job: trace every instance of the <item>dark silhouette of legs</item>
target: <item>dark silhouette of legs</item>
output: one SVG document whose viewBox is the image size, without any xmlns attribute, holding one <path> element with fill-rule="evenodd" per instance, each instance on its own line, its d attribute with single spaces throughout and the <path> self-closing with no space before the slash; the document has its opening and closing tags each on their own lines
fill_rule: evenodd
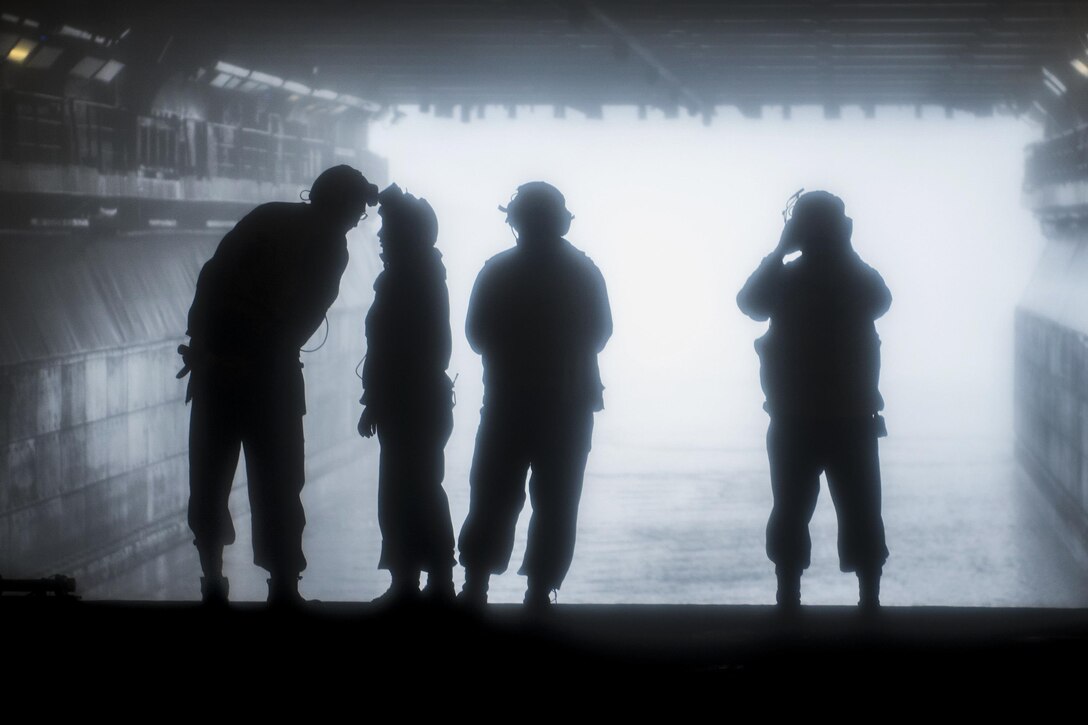
<svg viewBox="0 0 1088 725">
<path fill-rule="evenodd" d="M 241 423 L 232 400 L 209 396 L 197 396 L 192 400 L 189 440 L 190 474 L 190 493 L 188 511 L 188 522 L 193 534 L 202 569 L 201 588 L 202 600 L 208 603 L 225 602 L 229 594 L 229 584 L 223 576 L 223 547 L 234 542 L 236 535 L 228 505 L 230 493 L 241 450 Z"/>
<path fill-rule="evenodd" d="M 379 567 L 390 571 L 393 581 L 390 594 L 393 599 L 410 599 L 419 594 L 419 578 L 422 571 L 428 572 L 427 597 L 441 602 L 453 597 L 452 577 L 454 541 L 448 498 L 442 486 L 444 475 L 444 448 L 452 431 L 452 413 L 448 411 L 439 425 L 409 426 L 392 423 L 378 427 L 378 435 L 381 447 L 379 467 L 378 518 L 383 538 Z"/>
<path fill-rule="evenodd" d="M 881 511 L 881 483 L 878 452 L 878 439 L 872 421 L 867 419 L 844 420 L 829 430 L 833 436 L 828 445 L 827 479 L 830 492 L 835 505 L 838 524 L 838 548 L 841 571 L 856 572 L 859 580 L 859 604 L 867 608 L 878 607 L 881 571 L 888 554 Z"/>
<path fill-rule="evenodd" d="M 811 427 L 795 421 L 773 421 L 768 429 L 767 440 L 773 501 L 773 506 L 767 527 L 767 555 L 781 573 L 800 573 L 810 565 L 811 541 L 808 528 L 818 499 L 820 483 L 819 478 L 822 467 L 816 446 L 811 434 Z"/>
<path fill-rule="evenodd" d="M 525 483 L 530 463 L 524 426 L 515 416 L 486 407 L 482 412 L 470 475 L 470 509 L 459 537 L 460 560 L 466 571 L 466 590 L 478 589 L 481 584 L 485 593 L 488 575 L 506 572 L 512 552 L 517 520 L 526 500 Z"/>
<path fill-rule="evenodd" d="M 838 522 L 838 548 L 841 569 L 846 572 L 879 570 L 887 557 L 884 527 L 881 515 L 881 482 L 877 449 L 877 439 L 869 420 L 848 420 L 831 427 L 827 448 L 828 452 L 826 470 L 829 490 L 835 505 Z"/>
<path fill-rule="evenodd" d="M 861 604 L 874 607 L 878 601 L 880 575 L 888 554 L 881 514 L 880 478 L 876 431 L 872 420 L 867 417 L 823 420 L 786 419 L 773 421 L 768 431 L 767 439 L 774 504 L 767 528 L 767 554 L 776 565 L 779 603 L 788 606 L 799 604 L 800 576 L 810 563 L 811 543 L 808 527 L 818 499 L 820 474 L 825 471 L 838 522 L 838 549 L 841 571 L 858 573 Z"/>
<path fill-rule="evenodd" d="M 248 489 L 252 515 L 254 562 L 270 572 L 270 600 L 292 601 L 298 599 L 298 578 L 307 565 L 302 549 L 302 536 L 305 523 L 305 516 L 300 496 L 305 480 L 303 427 L 302 416 L 283 409 L 281 405 L 270 405 L 263 415 L 253 415 L 243 440 L 249 484 Z"/>
<path fill-rule="evenodd" d="M 202 597 L 212 601 L 226 598 L 227 584 L 222 575 L 223 548 L 236 540 L 228 504 L 231 487 L 241 451 L 245 451 L 249 498 L 252 516 L 254 562 L 270 572 L 270 600 L 289 601 L 298 600 L 298 577 L 307 565 L 302 551 L 302 532 L 306 521 L 300 497 L 305 480 L 301 370 L 296 368 L 274 378 L 276 396 L 263 394 L 264 379 L 258 385 L 246 386 L 254 372 L 194 374 L 193 386 L 199 386 L 193 395 L 190 428 L 190 487 L 189 520 L 203 568 Z"/>
<path fill-rule="evenodd" d="M 466 570 L 465 599 L 476 602 L 485 601 L 489 575 L 505 573 L 511 556 L 517 520 L 525 504 L 527 471 L 533 469 L 528 485 L 533 511 L 529 524 L 527 550 L 519 573 L 528 577 L 527 605 L 543 605 L 549 601 L 550 592 L 560 587 L 572 562 L 576 538 L 577 516 L 593 425 L 593 413 L 588 410 L 551 410 L 541 407 L 531 410 L 494 406 L 483 410 L 470 477 L 471 491 L 470 511 L 459 537 L 461 561 Z"/>
<path fill-rule="evenodd" d="M 573 559 L 577 527 L 577 514 L 590 447 L 593 419 L 591 411 L 575 411 L 570 413 L 548 416 L 542 419 L 537 450 L 533 458 L 533 472 L 529 482 L 530 499 L 533 511 L 529 524 L 526 556 L 519 573 L 528 576 L 530 599 L 560 588 Z"/>
</svg>

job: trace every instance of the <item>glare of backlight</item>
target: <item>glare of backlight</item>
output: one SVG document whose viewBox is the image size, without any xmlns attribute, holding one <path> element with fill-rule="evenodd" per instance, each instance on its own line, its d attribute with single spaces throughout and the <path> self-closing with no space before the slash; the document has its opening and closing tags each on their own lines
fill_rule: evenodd
<svg viewBox="0 0 1088 725">
<path fill-rule="evenodd" d="M 1012 311 L 1038 254 L 1041 234 L 1020 198 L 1024 145 L 1038 137 L 1040 129 L 1014 118 L 916 117 L 913 110 L 879 109 L 876 118 L 823 119 L 818 110 L 794 109 L 791 120 L 723 117 L 707 128 L 697 119 L 639 119 L 635 110 L 609 109 L 603 121 L 522 110 L 514 120 L 495 112 L 484 121 L 467 124 L 415 114 L 373 130 L 372 149 L 389 159 L 391 180 L 430 200 L 440 217 L 440 248 L 447 262 L 456 347 L 451 373 L 460 373 L 459 401 L 479 396 L 480 362 L 463 341 L 464 316 L 473 280 L 486 259 L 514 243 L 497 205 L 506 202 L 519 184 L 536 179 L 551 181 L 563 191 L 576 218 L 568 238 L 597 262 L 607 279 L 616 331 L 601 357 L 606 406 L 597 434 L 633 440 L 719 443 L 762 435 L 766 424 L 753 341 L 767 329 L 739 314 L 735 293 L 779 238 L 784 203 L 797 188 L 830 190 L 845 199 L 859 255 L 883 274 L 894 294 L 892 310 L 877 325 L 883 340 L 882 388 L 896 433 L 940 425 L 930 404 L 957 406 L 956 419 L 1010 420 Z"/>
</svg>

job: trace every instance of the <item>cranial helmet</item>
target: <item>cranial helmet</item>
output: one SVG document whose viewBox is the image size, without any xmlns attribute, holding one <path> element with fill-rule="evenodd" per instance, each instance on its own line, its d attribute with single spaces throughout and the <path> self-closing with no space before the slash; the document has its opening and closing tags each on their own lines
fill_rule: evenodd
<svg viewBox="0 0 1088 725">
<path fill-rule="evenodd" d="M 309 191 L 309 201 L 314 205 L 329 208 L 344 208 L 363 204 L 373 206 L 378 203 L 378 187 L 367 180 L 362 173 L 348 165 L 338 165 L 325 170 L 315 179 Z"/>
<path fill-rule="evenodd" d="M 801 194 L 793 206 L 791 219 L 800 234 L 818 238 L 850 238 L 851 223 L 845 212 L 845 205 L 842 199 L 826 191 L 819 190 Z"/>
<path fill-rule="evenodd" d="M 499 205 L 499 210 L 507 213 L 507 223 L 520 232 L 526 231 L 529 227 L 545 223 L 552 223 L 559 236 L 565 235 L 569 230 L 574 217 L 566 207 L 565 198 L 556 187 L 540 180 L 520 185 L 514 197 L 506 207 Z"/>
<path fill-rule="evenodd" d="M 438 221 L 434 210 L 426 199 L 416 197 L 402 190 L 396 184 L 392 184 L 377 196 L 380 203 L 379 213 L 383 222 L 383 229 L 395 241 L 402 241 L 412 244 L 432 246 L 437 242 L 438 230 Z"/>
<path fill-rule="evenodd" d="M 800 224 L 806 224 L 813 223 L 818 224 L 844 218 L 845 214 L 845 205 L 841 198 L 826 191 L 818 190 L 801 194 L 792 208 L 792 217 Z"/>
</svg>

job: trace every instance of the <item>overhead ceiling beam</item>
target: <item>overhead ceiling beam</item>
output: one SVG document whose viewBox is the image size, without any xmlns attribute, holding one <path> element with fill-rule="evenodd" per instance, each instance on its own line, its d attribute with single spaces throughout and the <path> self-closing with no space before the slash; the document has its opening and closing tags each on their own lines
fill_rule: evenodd
<svg viewBox="0 0 1088 725">
<path fill-rule="evenodd" d="M 713 116 L 713 107 L 709 105 L 651 52 L 642 42 L 600 9 L 594 2 L 581 2 L 588 14 L 625 46 L 630 53 L 637 57 L 644 63 L 666 84 L 675 92 L 682 104 L 687 106 L 690 111 L 697 113 L 707 120 Z"/>
</svg>

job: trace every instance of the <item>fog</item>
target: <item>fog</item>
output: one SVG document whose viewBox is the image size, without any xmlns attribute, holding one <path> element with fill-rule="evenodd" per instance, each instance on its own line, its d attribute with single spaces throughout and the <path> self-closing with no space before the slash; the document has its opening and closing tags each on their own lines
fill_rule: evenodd
<svg viewBox="0 0 1088 725">
<path fill-rule="evenodd" d="M 611 109 L 603 120 L 553 117 L 551 109 L 523 110 L 515 120 L 498 109 L 472 124 L 414 113 L 372 128 L 372 148 L 389 159 L 391 179 L 433 203 L 440 220 L 439 246 L 447 262 L 454 331 L 462 332 L 468 296 L 482 261 L 514 243 L 497 205 L 506 202 L 520 182 L 545 179 L 563 191 L 575 218 L 568 238 L 597 262 L 608 281 L 616 332 L 601 358 L 607 409 L 598 419 L 597 439 L 667 446 L 724 446 L 762 434 L 765 424 L 753 341 L 766 327 L 741 316 L 733 299 L 746 278 L 778 241 L 786 199 L 797 189 L 827 189 L 842 197 L 854 222 L 854 248 L 883 274 L 895 298 L 890 313 L 877 324 L 883 343 L 882 389 L 889 426 L 896 436 L 976 433 L 1011 436 L 1012 312 L 1042 245 L 1038 225 L 1020 199 L 1024 146 L 1041 135 L 1037 125 L 1015 118 L 946 117 L 938 108 L 918 119 L 913 110 L 881 109 L 875 118 L 822 119 L 818 111 L 752 120 L 725 114 L 708 127 L 695 118 L 639 120 L 631 109 Z M 480 360 L 458 334 L 451 374 L 457 374 L 462 428 L 469 426 L 480 394 Z"/>
<path fill-rule="evenodd" d="M 764 527 L 772 503 L 764 438 L 767 423 L 753 342 L 767 327 L 740 314 L 734 296 L 758 262 L 777 244 L 785 202 L 798 188 L 830 190 L 844 198 L 859 255 L 882 273 L 894 296 L 891 311 L 876 324 L 883 341 L 882 389 L 890 434 L 881 444 L 884 516 L 891 555 L 884 571 L 881 601 L 891 605 L 1082 606 L 1088 603 L 1088 580 L 1040 514 L 1029 483 L 1018 476 L 1012 436 L 1012 325 L 1014 309 L 1039 255 L 1044 237 L 1020 198 L 1024 145 L 1039 137 L 1039 127 L 1015 118 L 947 117 L 886 109 L 873 118 L 827 119 L 794 111 L 792 120 L 720 118 L 708 128 L 695 119 L 638 119 L 633 111 L 613 108 L 602 121 L 521 109 L 516 121 L 499 112 L 468 124 L 412 113 L 371 127 L 371 148 L 389 160 L 391 180 L 429 200 L 437 211 L 451 302 L 457 401 L 454 435 L 447 446 L 445 485 L 456 531 L 468 514 L 469 474 L 482 392 L 480 359 L 464 341 L 464 315 L 473 282 L 485 259 L 515 243 L 498 207 L 526 180 L 546 179 L 562 190 L 575 217 L 568 239 L 595 259 L 607 281 L 616 331 L 601 357 L 606 409 L 598 415 L 579 516 L 576 556 L 561 593 L 562 602 L 769 603 L 776 583 L 764 550 Z M 381 539 L 376 520 L 377 441 L 357 439 L 347 467 L 309 481 L 303 495 L 307 513 L 305 595 L 326 600 L 369 600 L 387 589 L 388 573 L 376 569 Z M 835 513 L 825 490 L 811 527 L 814 550 L 801 595 L 808 604 L 854 604 L 857 580 L 838 571 Z M 196 576 L 162 578 L 158 571 L 194 571 L 196 554 L 187 546 L 92 593 L 96 596 L 194 597 Z M 252 565 L 246 518 L 241 520 L 238 543 L 226 552 L 233 598 L 264 599 L 264 573 Z M 490 602 L 520 602 L 526 581 L 514 573 L 525 548 L 528 509 L 519 521 L 511 572 L 492 579 Z M 368 222 L 350 240 L 352 255 L 376 254 L 375 224 Z"/>
<path fill-rule="evenodd" d="M 771 503 L 764 439 L 767 423 L 753 342 L 767 327 L 740 314 L 734 297 L 749 274 L 778 241 L 786 199 L 798 189 L 827 189 L 841 196 L 854 223 L 854 245 L 862 258 L 881 272 L 895 297 L 890 312 L 876 325 L 883 341 L 882 385 L 890 436 L 881 443 L 884 513 L 891 557 L 885 569 L 882 600 L 890 604 L 1069 606 L 1088 602 L 1088 582 L 1044 524 L 1014 463 L 1012 424 L 1013 313 L 1044 242 L 1042 233 L 1020 196 L 1024 146 L 1040 137 L 1041 128 L 1025 120 L 881 109 L 874 118 L 823 119 L 819 111 L 753 120 L 725 114 L 708 127 L 696 119 L 639 118 L 631 109 L 610 109 L 602 121 L 522 109 L 516 120 L 499 111 L 468 124 L 411 112 L 372 127 L 371 147 L 389 160 L 391 179 L 432 203 L 440 220 L 439 246 L 447 263 L 455 346 L 450 375 L 457 375 L 456 427 L 447 449 L 446 481 L 456 529 L 467 514 L 468 476 L 482 390 L 480 361 L 464 341 L 463 326 L 471 286 L 485 259 L 515 243 L 498 207 L 526 180 L 547 180 L 562 190 L 575 217 L 568 239 L 595 259 L 607 281 L 616 329 L 601 358 L 606 410 L 598 414 L 580 514 L 577 555 L 561 595 L 566 602 L 761 603 L 773 599 L 774 574 L 764 552 L 764 527 Z M 825 490 L 812 523 L 813 565 L 805 574 L 804 602 L 843 604 L 856 602 L 856 581 L 838 572 L 834 512 Z M 381 593 L 389 579 L 373 569 L 379 538 L 347 527 L 339 535 L 356 541 L 350 566 L 313 571 L 313 593 L 366 598 Z M 372 517 L 374 460 L 354 479 L 329 486 L 319 499 L 342 513 L 347 499 L 362 518 Z M 521 516 L 511 573 L 493 579 L 490 600 L 520 602 L 525 580 L 512 574 L 524 550 L 528 511 Z"/>
<path fill-rule="evenodd" d="M 456 404 L 443 475 L 455 533 L 467 518 L 474 445 L 483 393 L 481 360 L 464 337 L 468 299 L 484 261 L 516 244 L 501 210 L 521 184 L 539 179 L 560 188 L 574 217 L 567 239 L 593 259 L 607 283 L 615 331 L 598 360 L 605 388 L 580 501 L 574 563 L 562 587 L 565 602 L 771 603 L 777 586 L 765 544 L 771 493 L 759 362 L 753 344 L 768 328 L 739 312 L 736 293 L 779 240 L 787 201 L 798 191 L 828 190 L 844 200 L 857 253 L 884 277 L 894 301 L 878 322 L 887 436 L 879 441 L 883 517 L 890 551 L 880 597 L 888 605 L 1088 606 L 1088 571 L 1072 559 L 1079 540 L 1044 497 L 1076 496 L 1083 452 L 1072 377 L 1078 329 L 1039 305 L 1038 334 L 1021 335 L 1021 352 L 1044 339 L 1048 355 L 1019 357 L 1038 389 L 1019 397 L 1030 423 L 1013 435 L 1014 318 L 1027 286 L 1042 300 L 1047 281 L 1034 273 L 1047 239 L 1022 195 L 1026 146 L 1052 136 L 1028 166 L 1049 195 L 1077 173 L 1084 69 L 1053 50 L 1077 20 L 1062 3 L 1033 13 L 842 4 L 832 16 L 799 6 L 647 8 L 469 3 L 406 11 L 400 4 L 334 4 L 303 14 L 226 3 L 210 27 L 203 13 L 24 11 L 4 12 L 4 136 L 0 156 L 8 211 L 0 219 L 9 276 L 0 395 L 6 396 L 0 516 L 0 568 L 27 576 L 72 572 L 88 599 L 198 598 L 201 568 L 186 525 L 189 471 L 189 415 L 176 354 L 199 271 L 226 230 L 258 203 L 298 200 L 322 168 L 345 162 L 428 200 L 436 210 L 450 298 Z M 350 256 L 335 305 L 302 353 L 306 382 L 303 595 L 327 601 L 368 601 L 388 589 L 389 572 L 379 570 L 378 439 L 357 437 L 359 359 L 365 355 L 364 317 L 378 265 L 378 213 L 347 235 Z M 836 513 L 825 485 L 812 522 L 812 562 L 802 585 L 805 604 L 855 604 L 858 580 L 839 571 Z M 262 600 L 269 594 L 266 573 L 255 566 L 243 466 L 230 501 L 239 536 L 224 556 L 233 600 Z M 531 515 L 527 505 L 519 521 L 510 571 L 493 579 L 490 602 L 522 602 L 526 581 L 517 575 Z M 294 269 L 275 254 L 269 263 L 238 262 L 243 274 L 303 299 Z M 222 354 L 192 323 L 195 367 Z M 925 97 L 938 105 L 893 107 L 873 103 Z M 1072 221 L 1078 207 L 1063 201 L 1055 212 Z M 255 477 L 264 456 L 247 440 Z M 284 321 L 273 316 L 253 329 L 268 330 Z M 822 105 L 777 107 L 769 99 Z"/>
</svg>

